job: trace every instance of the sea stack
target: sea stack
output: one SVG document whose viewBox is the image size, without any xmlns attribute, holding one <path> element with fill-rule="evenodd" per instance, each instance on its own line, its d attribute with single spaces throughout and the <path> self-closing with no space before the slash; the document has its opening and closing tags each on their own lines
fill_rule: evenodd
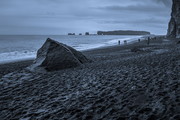
<svg viewBox="0 0 180 120">
<path fill-rule="evenodd" d="M 171 17 L 169 24 L 168 29 L 167 37 L 174 38 L 180 38 L 180 0 L 173 0 L 172 10 Z"/>
<path fill-rule="evenodd" d="M 81 52 L 77 51 L 73 48 L 62 43 L 60 43 L 49 38 L 48 38 L 41 48 L 39 49 L 37 53 L 37 57 L 31 66 L 30 66 L 27 68 L 31 71 L 38 71 L 43 69 L 44 70 L 51 71 L 64 69 L 69 68 L 76 67 L 84 63 L 86 63 L 90 61 L 90 60 L 87 59 Z"/>
</svg>

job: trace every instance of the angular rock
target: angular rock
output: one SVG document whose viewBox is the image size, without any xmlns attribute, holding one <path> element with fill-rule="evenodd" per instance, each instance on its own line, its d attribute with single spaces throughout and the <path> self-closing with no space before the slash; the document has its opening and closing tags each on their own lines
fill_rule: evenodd
<svg viewBox="0 0 180 120">
<path fill-rule="evenodd" d="M 84 63 L 90 62 L 81 52 L 77 51 L 71 47 L 68 46 L 62 43 L 60 43 L 49 38 L 48 38 L 42 47 L 38 50 L 37 55 L 37 57 L 31 66 L 28 67 L 28 69 L 32 71 L 39 68 L 43 68 L 47 70 L 47 71 L 51 71 L 63 69 L 74 67 L 76 67 Z"/>
<path fill-rule="evenodd" d="M 173 0 L 172 10 L 171 17 L 169 24 L 168 29 L 167 37 L 176 38 L 180 38 L 180 0 Z"/>
</svg>

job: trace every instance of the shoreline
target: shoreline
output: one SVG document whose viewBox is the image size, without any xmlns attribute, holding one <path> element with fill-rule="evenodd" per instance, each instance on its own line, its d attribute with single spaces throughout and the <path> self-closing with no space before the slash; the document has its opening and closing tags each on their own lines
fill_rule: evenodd
<svg viewBox="0 0 180 120">
<path fill-rule="evenodd" d="M 119 45 L 105 46 L 91 49 L 79 51 L 86 55 L 87 54 L 89 55 L 94 53 L 98 53 L 103 54 L 103 53 L 116 51 L 117 49 L 120 50 L 126 49 L 130 48 L 129 49 L 135 46 L 137 46 L 141 44 L 143 45 L 146 44 L 146 38 L 148 37 L 141 37 L 141 41 L 139 43 L 138 40 L 130 42 L 127 45 L 123 44 Z M 34 58 L 30 59 L 25 59 L 17 60 L 5 63 L 0 63 L 0 78 L 4 75 L 9 74 L 7 73 L 13 72 L 17 70 L 21 70 L 25 68 L 26 67 L 27 67 L 32 64 L 32 63 L 35 59 L 36 58 L 32 59 Z"/>
<path fill-rule="evenodd" d="M 27 58 L 23 58 L 19 59 L 20 58 L 13 60 L 2 61 L 1 60 L 0 65 L 12 63 L 23 61 L 30 60 L 34 60 L 35 58 L 36 57 L 31 58 L 33 57 L 28 58 L 27 56 Z M 100 47 L 85 49 L 87 50 L 77 50 L 81 52 L 87 51 L 90 51 L 96 49 L 104 49 L 115 46 L 117 45 L 118 47 L 118 38 L 117 40 L 117 44 L 115 45 L 105 45 Z M 131 44 L 135 42 L 136 41 L 137 43 L 138 39 L 139 38 L 130 38 L 132 39 L 128 39 L 131 41 L 127 44 Z M 145 36 L 141 36 L 140 39 L 144 39 L 147 37 Z M 125 44 L 123 43 L 122 42 L 120 46 L 123 46 Z M 133 40 L 133 41 L 130 40 L 134 39 Z M 153 36 L 152 34 L 151 36 Z"/>
<path fill-rule="evenodd" d="M 21 70 L 25 68 L 26 67 L 27 67 L 32 64 L 32 63 L 35 59 L 36 58 L 32 59 L 34 58 L 30 59 L 24 59 L 12 61 L 8 62 L 0 63 L 0 78 L 4 75 L 9 74 L 7 73 L 13 72 L 17 70 Z M 124 49 L 126 47 L 131 47 L 139 43 L 136 41 L 137 42 L 133 41 L 126 45 L 122 44 L 124 45 L 119 45 L 105 46 L 91 49 L 79 51 L 83 53 L 83 54 L 87 54 L 88 52 L 88 54 L 97 53 L 95 52 L 99 53 L 100 52 L 112 50 L 122 48 L 120 49 Z M 145 38 L 141 37 L 144 39 L 140 42 L 143 43 L 145 42 Z"/>
</svg>

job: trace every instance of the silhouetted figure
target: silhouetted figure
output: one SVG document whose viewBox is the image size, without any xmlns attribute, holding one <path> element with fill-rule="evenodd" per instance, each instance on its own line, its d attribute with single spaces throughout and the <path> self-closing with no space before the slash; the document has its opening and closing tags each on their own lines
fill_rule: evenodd
<svg viewBox="0 0 180 120">
<path fill-rule="evenodd" d="M 149 46 L 150 42 L 150 37 L 148 37 L 147 43 Z"/>
<path fill-rule="evenodd" d="M 118 42 L 118 45 L 120 45 L 120 39 Z"/>
<path fill-rule="evenodd" d="M 79 35 L 82 35 L 82 33 L 79 33 Z"/>
<path fill-rule="evenodd" d="M 127 45 L 127 41 L 125 40 L 124 39 L 124 44 Z"/>
<path fill-rule="evenodd" d="M 140 42 L 140 39 L 138 39 L 138 42 Z"/>
</svg>

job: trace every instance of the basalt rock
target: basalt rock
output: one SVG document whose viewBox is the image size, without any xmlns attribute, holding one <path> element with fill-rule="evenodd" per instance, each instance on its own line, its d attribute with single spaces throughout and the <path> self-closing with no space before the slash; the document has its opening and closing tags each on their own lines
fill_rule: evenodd
<svg viewBox="0 0 180 120">
<path fill-rule="evenodd" d="M 64 69 L 69 68 L 76 67 L 84 63 L 90 62 L 81 52 L 77 51 L 73 48 L 62 43 L 60 43 L 49 38 L 48 38 L 42 47 L 38 50 L 37 55 L 37 57 L 32 65 L 27 68 L 31 70 L 31 71 L 38 70 L 40 69 L 38 68 L 43 68 L 48 71 L 51 71 Z"/>
<path fill-rule="evenodd" d="M 173 0 L 172 10 L 171 17 L 169 24 L 168 29 L 167 37 L 174 38 L 180 38 L 180 0 Z"/>
</svg>

